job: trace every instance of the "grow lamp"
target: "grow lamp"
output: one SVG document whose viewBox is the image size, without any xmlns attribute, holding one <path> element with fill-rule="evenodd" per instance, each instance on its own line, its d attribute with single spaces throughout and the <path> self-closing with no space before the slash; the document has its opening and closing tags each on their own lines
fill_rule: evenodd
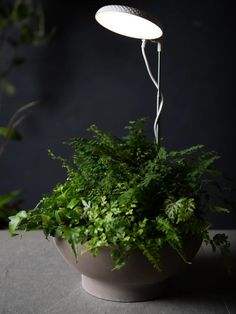
<svg viewBox="0 0 236 314">
<path fill-rule="evenodd" d="M 149 75 L 151 79 L 157 90 L 157 94 L 156 117 L 154 123 L 154 133 L 157 145 L 159 141 L 159 130 L 158 126 L 160 114 L 163 106 L 163 99 L 162 95 L 160 91 L 160 68 L 161 48 L 161 44 L 159 40 L 163 33 L 159 22 L 154 18 L 150 16 L 146 13 L 140 10 L 130 7 L 126 6 L 114 5 L 108 5 L 99 9 L 96 13 L 95 18 L 98 23 L 107 29 L 111 31 L 125 36 L 142 40 L 141 49 L 145 64 Z M 152 73 L 146 56 L 145 49 L 147 40 L 154 42 L 157 46 L 157 79 L 155 79 Z"/>
</svg>

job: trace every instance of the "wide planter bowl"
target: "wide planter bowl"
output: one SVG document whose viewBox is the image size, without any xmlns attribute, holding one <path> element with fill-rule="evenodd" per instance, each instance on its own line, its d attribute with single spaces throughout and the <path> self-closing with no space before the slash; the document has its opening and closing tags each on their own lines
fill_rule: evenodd
<svg viewBox="0 0 236 314">
<path fill-rule="evenodd" d="M 110 256 L 111 248 L 104 248 L 96 258 L 91 253 L 87 252 L 81 255 L 81 250 L 84 246 L 78 246 L 78 259 L 77 263 L 69 243 L 65 240 L 58 238 L 53 238 L 57 248 L 66 261 L 82 273 L 82 286 L 85 291 L 94 296 L 107 300 L 125 302 L 133 302 L 149 300 L 157 298 L 161 295 L 168 279 L 179 271 L 185 264 L 176 252 L 171 247 L 167 246 L 161 249 L 161 259 L 162 271 L 158 272 L 139 249 L 132 252 L 127 260 L 126 265 L 119 270 L 112 271 L 114 263 Z M 202 241 L 192 237 L 186 240 L 185 249 L 189 261 L 191 261 L 198 251 Z"/>
</svg>

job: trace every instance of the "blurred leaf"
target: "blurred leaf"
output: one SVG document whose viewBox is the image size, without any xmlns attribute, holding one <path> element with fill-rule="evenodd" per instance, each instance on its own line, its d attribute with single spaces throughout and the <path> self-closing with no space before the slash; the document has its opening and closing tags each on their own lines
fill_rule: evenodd
<svg viewBox="0 0 236 314">
<path fill-rule="evenodd" d="M 220 213 L 230 213 L 230 210 L 226 208 L 218 206 L 210 206 L 210 209 L 215 212 Z"/>
<path fill-rule="evenodd" d="M 21 136 L 16 130 L 11 128 L 5 127 L 0 127 L 0 136 L 2 136 L 9 139 L 16 140 L 21 140 L 22 137 Z"/>
<path fill-rule="evenodd" d="M 14 199 L 18 194 L 19 196 L 19 191 L 14 191 L 10 193 L 2 196 L 0 196 L 0 207 L 8 203 Z"/>
<path fill-rule="evenodd" d="M 23 26 L 21 32 L 20 39 L 22 43 L 28 44 L 32 43 L 34 36 L 34 32 L 31 28 L 29 24 L 28 26 L 27 24 Z"/>
<path fill-rule="evenodd" d="M 5 80 L 2 80 L 1 84 L 0 85 L 0 91 L 6 95 L 9 96 L 13 96 L 15 94 L 16 90 L 15 86 L 11 83 Z"/>
<path fill-rule="evenodd" d="M 30 4 L 25 3 L 21 0 L 16 0 L 15 3 L 15 4 L 11 13 L 11 18 L 13 22 L 17 22 L 16 23 L 25 19 L 29 17 L 31 6 L 31 2 L 28 3 Z"/>
</svg>

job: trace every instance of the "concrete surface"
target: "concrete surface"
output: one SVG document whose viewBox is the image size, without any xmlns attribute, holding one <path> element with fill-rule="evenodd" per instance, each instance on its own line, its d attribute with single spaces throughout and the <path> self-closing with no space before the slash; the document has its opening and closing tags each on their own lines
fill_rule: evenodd
<svg viewBox="0 0 236 314">
<path fill-rule="evenodd" d="M 179 274 L 170 282 L 170 286 L 166 296 L 158 300 L 138 303 L 118 303 L 101 300 L 89 295 L 81 289 L 80 274 L 65 262 L 57 251 L 52 241 L 46 241 L 42 232 L 31 232 L 21 237 L 11 238 L 7 231 L 0 231 L 0 314 L 103 314 L 209 314 L 236 314 L 236 308 L 235 268 L 236 254 L 236 231 L 230 230 L 220 230 L 228 234 L 232 244 L 233 266 L 233 275 L 229 278 L 222 267 L 222 261 L 219 255 L 211 253 L 210 247 L 202 246 L 192 266 L 187 266 L 186 270 Z"/>
</svg>

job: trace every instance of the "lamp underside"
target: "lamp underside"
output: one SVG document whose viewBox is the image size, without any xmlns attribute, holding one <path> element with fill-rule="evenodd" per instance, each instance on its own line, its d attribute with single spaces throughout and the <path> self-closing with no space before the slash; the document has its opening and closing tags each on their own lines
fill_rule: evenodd
<svg viewBox="0 0 236 314">
<path fill-rule="evenodd" d="M 121 35 L 127 36 L 132 38 L 152 40 L 157 39 L 161 37 L 163 33 L 159 23 L 157 20 L 149 16 L 144 12 L 140 10 L 126 6 L 114 5 L 109 5 L 101 8 L 96 12 L 95 18 L 99 24 L 111 31 L 112 31 Z"/>
</svg>

